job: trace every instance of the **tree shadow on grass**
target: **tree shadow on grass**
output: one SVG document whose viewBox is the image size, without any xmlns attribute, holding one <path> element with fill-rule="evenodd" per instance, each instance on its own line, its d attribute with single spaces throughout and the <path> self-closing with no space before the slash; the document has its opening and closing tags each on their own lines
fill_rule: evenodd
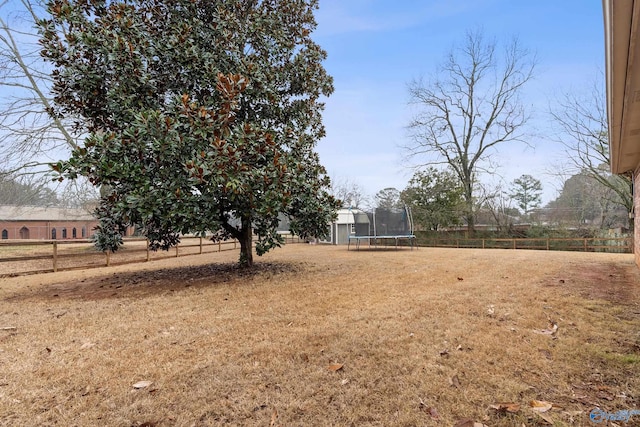
<svg viewBox="0 0 640 427">
<path fill-rule="evenodd" d="M 255 263 L 252 267 L 246 268 L 241 267 L 236 263 L 225 263 L 139 271 L 117 272 L 106 275 L 86 278 L 43 286 L 36 289 L 19 292 L 5 299 L 5 301 L 72 299 L 73 300 L 98 300 L 115 298 L 144 297 L 161 295 L 170 292 L 176 292 L 189 288 L 200 288 L 228 284 L 242 285 L 254 280 L 269 281 L 283 275 L 300 274 L 305 268 L 304 263 L 284 262 Z"/>
</svg>

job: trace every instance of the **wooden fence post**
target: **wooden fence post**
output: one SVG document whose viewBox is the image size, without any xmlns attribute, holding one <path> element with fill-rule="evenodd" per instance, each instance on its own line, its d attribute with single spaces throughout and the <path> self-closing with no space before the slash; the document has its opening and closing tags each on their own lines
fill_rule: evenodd
<svg viewBox="0 0 640 427">
<path fill-rule="evenodd" d="M 549 251 L 550 249 L 550 240 L 548 237 L 546 240 L 546 250 Z"/>
<path fill-rule="evenodd" d="M 106 265 L 107 267 L 110 266 L 110 255 L 111 253 L 108 249 L 106 252 L 105 250 L 106 260 Z"/>
<path fill-rule="evenodd" d="M 146 261 L 149 262 L 150 260 L 150 244 L 148 238 L 146 241 Z"/>
<path fill-rule="evenodd" d="M 203 252 L 203 239 L 204 238 L 200 237 L 199 246 L 199 254 L 202 254 Z"/>
<path fill-rule="evenodd" d="M 57 272 L 57 241 L 54 241 L 53 244 L 53 271 L 56 272 Z"/>
<path fill-rule="evenodd" d="M 179 244 L 176 244 L 176 250 L 175 257 L 177 258 L 179 255 Z"/>
</svg>

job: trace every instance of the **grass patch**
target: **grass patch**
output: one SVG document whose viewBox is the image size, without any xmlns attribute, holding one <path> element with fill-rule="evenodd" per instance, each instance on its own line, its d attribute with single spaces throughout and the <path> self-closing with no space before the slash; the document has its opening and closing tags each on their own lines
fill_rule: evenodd
<svg viewBox="0 0 640 427">
<path fill-rule="evenodd" d="M 640 354 L 628 353 L 606 352 L 600 355 L 605 361 L 613 363 L 620 365 L 632 365 L 640 363 Z"/>
<path fill-rule="evenodd" d="M 554 404 L 544 415 L 558 425 L 589 425 L 589 412 L 596 406 L 608 411 L 640 407 L 640 366 L 635 348 L 640 328 L 640 277 L 630 255 L 455 249 L 432 249 L 352 252 L 341 247 L 290 245 L 265 256 L 252 271 L 237 270 L 234 251 L 102 269 L 12 278 L 0 281 L 0 326 L 15 327 L 0 332 L 0 378 L 0 424 L 141 426 L 208 425 L 453 425 L 465 417 L 492 426 L 544 425 L 545 421 L 529 407 L 533 399 Z M 514 412 L 491 408 L 502 401 L 520 405 Z M 148 387 L 134 388 L 139 381 L 151 381 Z"/>
</svg>

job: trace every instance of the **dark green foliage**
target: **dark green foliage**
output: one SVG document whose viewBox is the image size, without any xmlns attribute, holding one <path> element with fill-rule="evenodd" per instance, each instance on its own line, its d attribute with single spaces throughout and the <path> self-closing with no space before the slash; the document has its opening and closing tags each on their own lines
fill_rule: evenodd
<svg viewBox="0 0 640 427">
<path fill-rule="evenodd" d="M 463 189 L 455 175 L 448 171 L 440 171 L 433 167 L 429 167 L 422 171 L 416 172 L 401 195 L 402 202 L 411 207 L 414 222 L 425 230 L 437 230 L 442 227 L 460 224 L 464 211 Z"/>
<path fill-rule="evenodd" d="M 123 245 L 123 241 L 124 229 L 122 225 L 123 221 L 119 221 L 112 211 L 112 205 L 103 200 L 99 207 L 95 210 L 99 219 L 99 223 L 95 228 L 95 232 L 91 238 L 94 242 L 97 248 L 101 250 L 115 252 Z"/>
<path fill-rule="evenodd" d="M 401 192 L 395 188 L 389 187 L 379 191 L 375 196 L 376 207 L 382 209 L 390 210 L 397 209 L 402 207 Z"/>
<path fill-rule="evenodd" d="M 531 209 L 534 208 L 539 207 L 541 202 L 542 189 L 542 185 L 540 181 L 530 175 L 523 175 L 513 181 L 511 191 L 510 197 L 515 200 L 522 211 L 526 215 L 528 215 Z"/>
<path fill-rule="evenodd" d="M 337 203 L 327 192 L 330 183 L 313 147 L 324 134 L 319 98 L 333 92 L 332 81 L 320 64 L 327 54 L 308 37 L 316 26 L 313 14 L 317 1 L 187 0 L 77 1 L 50 1 L 51 19 L 40 22 L 44 56 L 54 64 L 55 114 L 82 118 L 76 125 L 88 134 L 84 146 L 74 151 L 71 159 L 53 167 L 65 177 L 87 176 L 93 184 L 107 187 L 98 213 L 106 228 L 121 230 L 132 224 L 148 237 L 152 247 L 166 249 L 178 242 L 180 233 L 215 232 L 214 239 L 236 238 L 241 242 L 241 263 L 252 264 L 252 231 L 257 235 L 256 252 L 261 255 L 282 242 L 276 231 L 279 212 L 291 218 L 291 228 L 304 238 L 321 234 L 337 208 Z"/>
</svg>

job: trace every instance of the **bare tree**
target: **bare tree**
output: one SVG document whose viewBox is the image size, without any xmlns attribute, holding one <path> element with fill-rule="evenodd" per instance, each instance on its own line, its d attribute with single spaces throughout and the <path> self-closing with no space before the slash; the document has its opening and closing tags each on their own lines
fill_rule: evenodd
<svg viewBox="0 0 640 427">
<path fill-rule="evenodd" d="M 633 184 L 631 175 L 614 175 L 609 171 L 610 159 L 606 105 L 606 99 L 604 91 L 604 76 L 600 75 L 586 94 L 582 93 L 565 92 L 550 108 L 550 114 L 561 130 L 563 135 L 558 139 L 565 147 L 570 170 L 574 174 L 585 173 L 610 190 L 605 195 L 609 206 L 622 206 L 630 213 L 633 208 L 633 199 L 632 192 Z M 633 229 L 633 219 L 629 219 L 628 224 L 629 228 Z"/>
<path fill-rule="evenodd" d="M 417 162 L 417 166 L 447 164 L 452 168 L 462 185 L 465 204 L 465 216 L 470 234 L 475 230 L 474 192 L 479 172 L 491 172 L 491 156 L 498 144 L 523 140 L 523 128 L 528 118 L 519 96 L 523 87 L 532 77 L 535 66 L 535 56 L 521 47 L 515 39 L 505 47 L 503 55 L 498 55 L 496 41 L 486 41 L 481 31 L 467 33 L 463 44 L 451 51 L 433 79 L 427 82 L 415 80 L 409 84 L 411 103 L 416 105 L 420 111 L 410 123 L 411 143 L 404 148 L 408 156 Z"/>
<path fill-rule="evenodd" d="M 615 197 L 610 186 L 606 186 L 596 179 L 588 171 L 584 170 L 565 180 L 561 194 L 547 205 L 547 209 L 556 223 L 567 226 L 605 229 L 627 223 L 628 219 L 627 211 L 619 204 L 614 205 L 612 201 Z M 610 178 L 616 177 L 612 174 Z"/>
<path fill-rule="evenodd" d="M 481 185 L 481 191 L 483 202 L 481 209 L 487 210 L 496 225 L 498 233 L 502 233 L 506 232 L 513 227 L 514 220 L 517 210 L 511 204 L 512 200 L 504 190 L 501 184 L 499 184 L 494 187 L 490 188 Z"/>
<path fill-rule="evenodd" d="M 58 204 L 57 194 L 43 182 L 32 175 L 20 176 L 13 177 L 7 174 L 0 174 L 0 204 L 11 205 L 49 206 Z"/>
<path fill-rule="evenodd" d="M 331 193 L 336 199 L 341 200 L 343 207 L 362 208 L 367 208 L 371 201 L 360 184 L 348 178 L 342 177 L 331 177 Z"/>
<path fill-rule="evenodd" d="M 43 0 L 22 0 L 18 1 L 0 0 L 0 156 L 3 160 L 0 175 L 29 181 L 29 185 L 40 188 L 51 187 L 51 181 L 48 176 L 49 162 L 68 157 L 71 150 L 77 147 L 79 136 L 73 129 L 71 121 L 50 116 L 52 101 L 50 90 L 52 82 L 49 67 L 40 55 L 39 36 L 35 27 L 36 21 L 45 14 L 45 6 Z M 81 182 L 75 183 L 67 182 L 61 192 L 58 203 L 76 205 L 97 197 L 95 190 Z M 24 203 L 31 204 L 36 201 L 21 196 Z"/>
</svg>

